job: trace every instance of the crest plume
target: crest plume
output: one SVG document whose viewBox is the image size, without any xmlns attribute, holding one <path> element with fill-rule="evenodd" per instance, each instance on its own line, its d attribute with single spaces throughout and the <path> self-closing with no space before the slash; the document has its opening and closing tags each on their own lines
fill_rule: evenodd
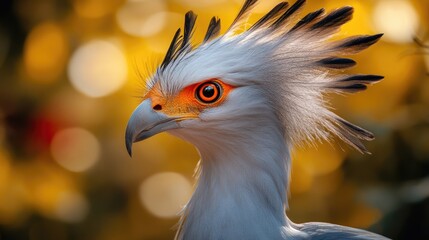
<svg viewBox="0 0 429 240">
<path fill-rule="evenodd" d="M 281 2 L 276 6 L 269 12 L 252 26 L 249 30 L 250 31 L 255 29 L 262 28 L 269 26 L 276 18 L 284 13 L 287 9 L 289 5 L 287 2 Z"/>
<path fill-rule="evenodd" d="M 215 17 L 213 17 L 210 22 L 208 29 L 204 38 L 204 42 L 207 42 L 212 39 L 216 37 L 220 34 L 220 30 L 221 26 L 220 23 L 220 19 Z"/>
<path fill-rule="evenodd" d="M 286 23 L 286 20 L 292 16 L 304 5 L 305 1 L 306 0 L 298 0 L 298 1 L 288 9 L 274 22 L 273 26 L 276 28 Z"/>
<path fill-rule="evenodd" d="M 183 41 L 181 35 L 181 29 L 179 28 L 176 32 L 165 56 L 163 61 L 160 66 L 161 69 L 163 69 L 177 57 L 179 47 L 182 41 Z"/>
<path fill-rule="evenodd" d="M 224 35 L 220 35 L 220 19 L 212 17 L 204 39 L 200 46 L 196 47 L 189 44 L 197 16 L 192 12 L 188 12 L 185 17 L 185 23 L 183 37 L 180 28 L 175 34 L 165 57 L 154 78 L 161 79 L 160 75 L 172 76 L 174 69 L 183 69 L 200 64 L 208 64 L 200 67 L 210 70 L 211 68 L 222 69 L 211 71 L 219 77 L 238 76 L 241 85 L 251 82 L 263 85 L 273 97 L 272 102 L 276 103 L 279 110 L 279 117 L 284 124 L 285 134 L 293 144 L 304 140 L 329 139 L 332 133 L 359 151 L 368 153 L 361 140 L 373 140 L 373 135 L 367 131 L 348 122 L 330 111 L 328 103 L 323 96 L 327 93 L 353 93 L 365 90 L 367 86 L 382 80 L 382 76 L 360 74 L 356 75 L 339 74 L 341 70 L 357 65 L 354 60 L 341 56 L 355 54 L 376 43 L 383 34 L 355 36 L 335 41 L 329 40 L 341 26 L 352 19 L 353 8 L 348 6 L 337 9 L 325 14 L 324 8 L 310 13 L 296 21 L 297 14 L 305 4 L 306 0 L 298 0 L 291 6 L 286 2 L 281 2 L 244 32 L 236 35 L 236 31 L 245 21 L 258 0 L 246 0 L 242 8 L 233 22 Z M 215 59 L 229 59 L 230 63 L 221 63 Z M 193 79 L 190 75 L 182 78 Z"/>
<path fill-rule="evenodd" d="M 197 16 L 191 11 L 190 11 L 186 13 L 185 18 L 184 34 L 182 44 L 180 48 L 181 51 L 191 50 L 190 47 L 190 42 L 195 24 Z"/>
</svg>

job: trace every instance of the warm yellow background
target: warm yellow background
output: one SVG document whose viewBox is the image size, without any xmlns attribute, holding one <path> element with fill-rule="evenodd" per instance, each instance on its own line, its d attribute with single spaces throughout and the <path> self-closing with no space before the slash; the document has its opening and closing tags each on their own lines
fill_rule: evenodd
<svg viewBox="0 0 429 240">
<path fill-rule="evenodd" d="M 144 80 L 161 60 L 176 29 L 182 27 L 184 12 L 191 10 L 198 14 L 194 44 L 202 40 L 211 16 L 222 18 L 222 28 L 226 29 L 240 8 L 242 0 L 17 0 L 6 4 L 10 7 L 0 27 L 0 239 L 96 239 L 105 240 L 134 239 L 171 239 L 174 235 L 173 225 L 179 220 L 175 215 L 189 197 L 192 190 L 194 168 L 198 160 L 198 154 L 191 145 L 163 133 L 134 146 L 134 159 L 129 158 L 124 147 L 124 131 L 128 118 L 144 92 Z M 333 105 L 339 114 L 375 133 L 376 141 L 366 144 L 373 155 L 361 155 L 339 143 L 324 143 L 297 149 L 294 154 L 289 216 L 295 222 L 322 221 L 362 228 L 368 228 L 395 238 L 401 238 L 401 223 L 411 221 L 429 221 L 413 218 L 407 221 L 407 214 L 396 213 L 403 207 L 427 199 L 429 186 L 427 177 L 429 169 L 429 56 L 412 41 L 413 36 L 428 40 L 429 0 L 309 0 L 305 11 L 324 7 L 328 10 L 347 5 L 355 6 L 355 18 L 343 27 L 340 36 L 385 32 L 385 36 L 379 43 L 355 57 L 359 65 L 347 72 L 385 75 L 385 80 L 356 95 L 333 97 Z M 249 22 L 255 21 L 280 1 L 274 0 L 261 0 Z"/>
</svg>

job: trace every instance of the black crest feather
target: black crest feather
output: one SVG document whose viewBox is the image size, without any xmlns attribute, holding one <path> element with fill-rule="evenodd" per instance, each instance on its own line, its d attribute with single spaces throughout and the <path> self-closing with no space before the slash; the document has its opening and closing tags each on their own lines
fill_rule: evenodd
<svg viewBox="0 0 429 240">
<path fill-rule="evenodd" d="M 182 39 L 180 35 L 181 31 L 180 27 L 176 32 L 168 49 L 165 57 L 160 66 L 161 69 L 164 69 L 170 62 L 174 60 L 176 56 L 180 45 L 182 41 Z"/>
<path fill-rule="evenodd" d="M 366 90 L 367 88 L 367 86 L 365 84 L 357 83 L 355 84 L 354 84 L 343 86 L 339 86 L 335 88 L 335 89 L 343 91 L 343 92 L 354 93 Z"/>
<path fill-rule="evenodd" d="M 276 28 L 281 26 L 285 23 L 287 19 L 293 15 L 305 4 L 306 0 L 298 0 L 283 14 L 274 22 L 272 26 Z"/>
<path fill-rule="evenodd" d="M 329 57 L 331 58 L 326 58 L 319 61 L 318 64 L 319 64 L 324 67 L 336 69 L 350 68 L 356 65 L 356 63 L 354 60 L 346 58 Z"/>
<path fill-rule="evenodd" d="M 329 89 L 333 89 L 335 91 L 345 92 L 349 93 L 353 93 L 361 91 L 366 90 L 367 86 L 365 85 L 376 83 L 384 78 L 383 76 L 373 75 L 353 75 L 351 76 L 347 76 L 340 79 L 332 82 L 328 87 Z"/>
<path fill-rule="evenodd" d="M 325 10 L 323 8 L 308 14 L 297 23 L 290 31 L 290 32 L 294 31 L 311 23 L 312 22 L 324 13 Z"/>
<path fill-rule="evenodd" d="M 205 36 L 203 42 L 207 42 L 212 39 L 219 35 L 221 27 L 220 21 L 222 21 L 219 18 L 213 17 L 210 22 Z"/>
<path fill-rule="evenodd" d="M 339 80 L 339 82 L 357 82 L 369 84 L 370 83 L 375 83 L 383 79 L 384 78 L 383 76 L 375 75 L 353 75 Z"/>
<path fill-rule="evenodd" d="M 164 70 L 166 66 L 177 58 L 177 56 L 184 52 L 193 50 L 190 45 L 190 40 L 192 36 L 197 16 L 191 11 L 186 13 L 185 17 L 184 32 L 183 36 L 181 36 L 181 29 L 179 28 L 176 32 L 168 49 L 165 57 L 160 66 L 160 69 Z"/>
<path fill-rule="evenodd" d="M 190 40 L 192 36 L 197 16 L 197 15 L 192 12 L 193 11 L 190 11 L 186 13 L 185 17 L 184 32 L 182 44 L 180 48 L 181 51 L 185 51 L 190 45 Z"/>
<path fill-rule="evenodd" d="M 346 39 L 340 42 L 335 48 L 339 50 L 344 51 L 348 53 L 353 53 L 361 51 L 367 48 L 377 42 L 383 35 L 384 34 L 377 34 L 375 35 L 371 35 L 357 36 Z"/>
<path fill-rule="evenodd" d="M 273 21 L 279 16 L 283 14 L 287 9 L 289 5 L 287 2 L 282 2 L 278 4 L 272 9 L 272 10 L 265 15 L 252 26 L 249 30 L 252 30 L 260 28 L 270 24 Z"/>
<path fill-rule="evenodd" d="M 321 20 L 312 26 L 313 30 L 321 28 L 328 28 L 337 27 L 343 25 L 343 24 L 351 19 L 354 11 L 352 7 L 347 6 L 333 11 Z"/>
</svg>

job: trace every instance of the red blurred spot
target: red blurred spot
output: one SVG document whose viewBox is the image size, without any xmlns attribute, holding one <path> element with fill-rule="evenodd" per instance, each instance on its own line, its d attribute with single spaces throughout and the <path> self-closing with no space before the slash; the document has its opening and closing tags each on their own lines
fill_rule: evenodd
<svg viewBox="0 0 429 240">
<path fill-rule="evenodd" d="M 48 118 L 41 116 L 42 117 L 37 117 L 31 122 L 31 126 L 29 130 L 28 147 L 33 150 L 44 151 L 49 149 L 51 143 L 54 136 L 58 131 L 61 128 L 59 123 L 54 121 L 53 119 Z"/>
</svg>

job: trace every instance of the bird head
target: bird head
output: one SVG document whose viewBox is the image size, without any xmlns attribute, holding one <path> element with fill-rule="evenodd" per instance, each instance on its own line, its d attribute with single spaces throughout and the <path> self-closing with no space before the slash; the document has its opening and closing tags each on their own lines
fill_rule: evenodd
<svg viewBox="0 0 429 240">
<path fill-rule="evenodd" d="M 340 27 L 352 18 L 353 8 L 343 7 L 326 14 L 324 8 L 310 13 L 298 21 L 294 21 L 306 0 L 298 0 L 291 6 L 285 2 L 280 3 L 244 32 L 242 26 L 257 0 L 247 0 L 234 21 L 225 34 L 220 35 L 220 19 L 212 18 L 203 42 L 198 46 L 191 45 L 191 38 L 197 16 L 191 11 L 186 14 L 183 36 L 179 28 L 175 34 L 164 60 L 147 82 L 148 91 L 130 118 L 126 131 L 126 145 L 130 156 L 133 143 L 143 140 L 163 131 L 169 132 L 191 142 L 198 147 L 222 145 L 232 139 L 236 142 L 254 136 L 264 137 L 261 126 L 274 129 L 281 134 L 289 144 L 298 143 L 305 140 L 328 139 L 332 136 L 336 136 L 361 152 L 368 152 L 360 140 L 371 140 L 373 137 L 371 133 L 346 121 L 332 112 L 325 97 L 326 93 L 351 93 L 365 90 L 367 85 L 382 80 L 381 76 L 360 74 L 356 75 L 345 74 L 343 70 L 355 65 L 355 61 L 340 56 L 357 53 L 378 41 L 381 35 L 362 35 L 339 40 L 330 40 Z"/>
</svg>

